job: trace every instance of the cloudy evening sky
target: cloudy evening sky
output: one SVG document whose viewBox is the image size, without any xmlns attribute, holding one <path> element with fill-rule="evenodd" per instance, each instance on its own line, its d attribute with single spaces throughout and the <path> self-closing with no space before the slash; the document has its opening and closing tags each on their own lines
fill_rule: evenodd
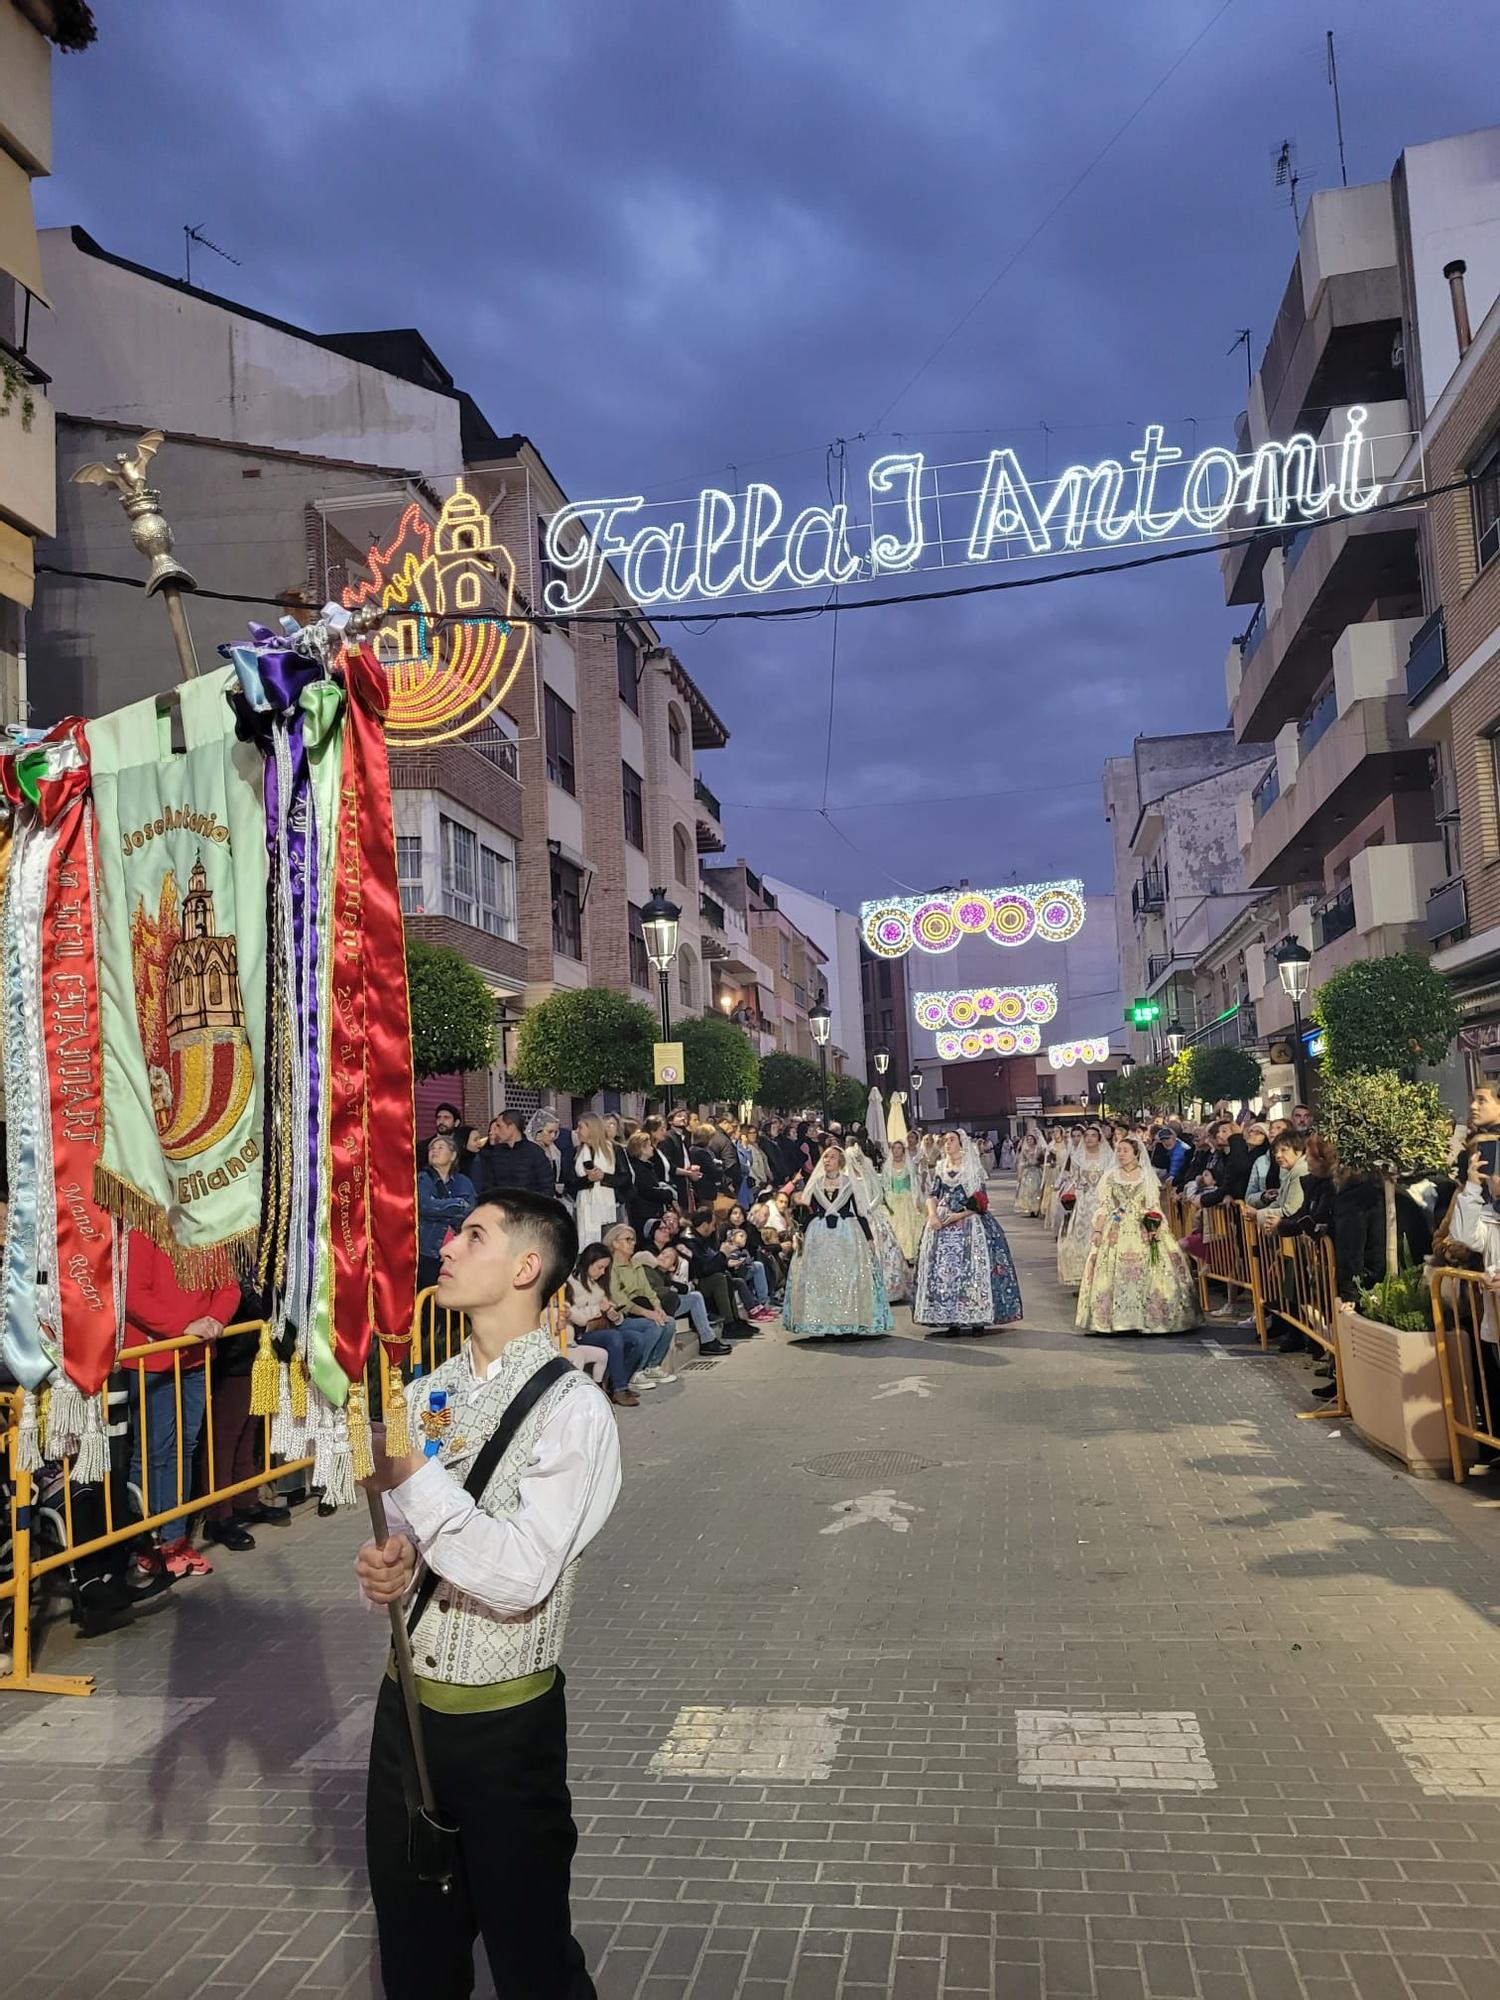
<svg viewBox="0 0 1500 2000">
<path fill-rule="evenodd" d="M 1181 444 L 1227 441 L 1246 386 L 1235 330 L 1253 327 L 1257 363 L 1296 249 L 1270 163 L 1282 139 L 1296 141 L 1304 195 L 1339 180 L 1323 31 L 1337 34 L 1350 181 L 1386 176 L 1402 147 L 1494 121 L 1494 0 L 1136 0 L 656 0 L 365 0 L 359 8 L 308 1 L 102 0 L 98 46 L 55 62 L 57 173 L 37 194 L 41 223 L 81 223 L 108 249 L 180 276 L 183 223 L 194 222 L 241 259 L 240 270 L 204 257 L 199 283 L 315 330 L 416 324 L 499 430 L 529 434 L 573 497 L 630 492 L 688 498 L 703 484 L 766 477 L 796 506 L 824 498 L 827 445 L 846 437 L 853 463 L 899 447 L 954 461 L 1011 442 L 1029 467 L 1128 452 L 1154 418 Z M 1139 575 L 840 618 L 831 761 L 824 794 L 833 618 L 669 635 L 732 732 L 703 774 L 725 802 L 731 853 L 851 904 L 895 887 L 1075 874 L 1108 888 L 1099 767 L 1138 734 L 1223 725 L 1227 615 L 1212 555 Z M 1063 204 L 974 311 L 976 302 L 1062 196 Z M 1071 185 L 1137 110 L 1103 161 Z"/>
</svg>

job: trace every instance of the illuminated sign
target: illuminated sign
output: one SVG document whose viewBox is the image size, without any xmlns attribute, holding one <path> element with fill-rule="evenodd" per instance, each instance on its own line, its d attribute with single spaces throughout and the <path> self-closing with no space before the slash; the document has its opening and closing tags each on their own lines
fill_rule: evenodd
<svg viewBox="0 0 1500 2000">
<path fill-rule="evenodd" d="M 862 903 L 860 912 L 865 942 L 876 956 L 894 960 L 914 947 L 933 953 L 950 951 L 965 937 L 985 936 L 998 945 L 1016 946 L 1030 941 L 1063 942 L 1077 934 L 1085 919 L 1081 880 L 1068 881 L 991 890 L 970 890 Z"/>
<path fill-rule="evenodd" d="M 1110 1059 L 1109 1038 L 1105 1036 L 1097 1039 L 1084 1039 L 1072 1042 L 1050 1045 L 1047 1052 L 1050 1065 L 1056 1071 L 1080 1063 L 1089 1064 L 1104 1063 Z"/>
<path fill-rule="evenodd" d="M 564 617 L 588 605 L 608 564 L 615 565 L 627 593 L 641 608 L 838 586 L 917 571 L 1225 534 L 1267 525 L 1282 526 L 1370 510 L 1386 489 L 1375 479 L 1367 410 L 1350 408 L 1343 437 L 1324 443 L 1305 432 L 1242 455 L 1217 445 L 1190 456 L 1167 442 L 1163 425 L 1145 425 L 1138 450 L 1067 468 L 1034 484 L 1009 446 L 983 460 L 930 466 L 921 452 L 880 456 L 868 468 L 863 505 L 856 512 L 845 498 L 792 511 L 775 487 L 753 480 L 740 493 L 709 486 L 688 502 L 649 503 L 642 494 L 567 504 L 547 523 L 546 556 L 555 573 L 543 592 L 546 610 Z"/>
<path fill-rule="evenodd" d="M 1012 1027 L 1051 1020 L 1057 1012 L 1058 998 L 1056 986 L 1048 985 L 1017 987 L 989 987 L 948 992 L 916 993 L 912 1002 L 917 1026 L 934 1032 L 951 1028 L 966 1029 L 974 1025 Z"/>
<path fill-rule="evenodd" d="M 491 519 L 460 481 L 433 524 L 418 502 L 406 507 L 388 544 L 369 550 L 366 578 L 347 586 L 340 595 L 347 610 L 374 604 L 390 614 L 370 640 L 388 675 L 391 699 L 384 726 L 389 737 L 413 743 L 436 743 L 461 736 L 492 717 L 514 684 L 526 654 L 531 627 L 511 620 L 516 568 L 508 552 L 493 540 Z"/>
<path fill-rule="evenodd" d="M 961 1032 L 945 1031 L 936 1035 L 937 1054 L 944 1060 L 966 1059 L 989 1053 L 1001 1056 L 1038 1053 L 1041 1045 L 1040 1028 L 1029 1022 L 1013 1028 L 1002 1026 L 977 1026 Z"/>
</svg>

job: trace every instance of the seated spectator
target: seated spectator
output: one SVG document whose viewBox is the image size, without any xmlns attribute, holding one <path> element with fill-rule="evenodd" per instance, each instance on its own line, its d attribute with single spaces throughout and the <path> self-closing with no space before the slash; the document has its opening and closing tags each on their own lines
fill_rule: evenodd
<svg viewBox="0 0 1500 2000">
<path fill-rule="evenodd" d="M 751 1258 L 759 1263 L 764 1274 L 768 1296 L 773 1299 L 781 1292 L 784 1282 L 784 1270 L 780 1259 L 766 1241 L 764 1233 L 753 1217 L 753 1211 L 736 1204 L 730 1211 L 728 1222 L 730 1229 L 743 1229 Z"/>
<path fill-rule="evenodd" d="M 716 1340 L 702 1295 L 691 1283 L 686 1259 L 677 1248 L 676 1235 L 681 1219 L 674 1214 L 659 1219 L 653 1226 L 646 1246 L 637 1248 L 633 1260 L 637 1268 L 642 1270 L 664 1311 L 675 1319 L 686 1319 L 705 1354 L 729 1350 Z"/>
<path fill-rule="evenodd" d="M 636 1243 L 635 1233 L 628 1224 L 616 1224 L 606 1231 L 604 1240 L 614 1260 L 609 1273 L 610 1300 L 624 1312 L 645 1317 L 657 1324 L 671 1324 L 672 1317 L 658 1298 L 646 1271 L 634 1262 Z M 729 1351 L 725 1343 L 711 1338 L 705 1342 L 700 1331 L 700 1353 L 714 1355 Z"/>
<path fill-rule="evenodd" d="M 603 1349 L 607 1357 L 606 1386 L 611 1402 L 628 1407 L 637 1406 L 641 1390 L 654 1390 L 660 1382 L 676 1381 L 666 1364 L 672 1341 L 672 1321 L 659 1310 L 628 1314 L 610 1297 L 609 1286 L 614 1257 L 611 1247 L 598 1242 L 584 1248 L 567 1283 L 567 1314 L 570 1326 L 585 1336 L 589 1344 Z"/>
<path fill-rule="evenodd" d="M 727 1260 L 719 1245 L 716 1217 L 711 1210 L 699 1209 L 694 1212 L 689 1230 L 678 1241 L 687 1254 L 694 1282 L 721 1321 L 725 1339 L 748 1338 L 757 1333 L 759 1328 L 744 1314 L 732 1283 Z"/>
<path fill-rule="evenodd" d="M 439 1256 L 443 1243 L 458 1230 L 476 1203 L 476 1190 L 468 1176 L 457 1170 L 458 1150 L 453 1139 L 438 1134 L 428 1144 L 428 1164 L 417 1180 L 418 1242 L 417 1286 L 419 1291 L 436 1286 L 439 1273 Z"/>
</svg>

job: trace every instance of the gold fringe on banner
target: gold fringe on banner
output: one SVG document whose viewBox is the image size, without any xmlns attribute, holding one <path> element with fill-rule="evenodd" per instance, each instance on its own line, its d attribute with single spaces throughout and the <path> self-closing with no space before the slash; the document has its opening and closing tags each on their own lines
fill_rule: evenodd
<svg viewBox="0 0 1500 2000">
<path fill-rule="evenodd" d="M 308 1400 L 309 1384 L 306 1366 L 302 1353 L 298 1350 L 293 1352 L 289 1366 L 291 1416 L 298 1422 L 305 1422 L 308 1416 Z"/>
<path fill-rule="evenodd" d="M 170 1257 L 178 1282 L 190 1289 L 211 1289 L 246 1279 L 255 1270 L 260 1233 L 258 1226 L 201 1248 L 186 1248 L 176 1240 L 158 1203 L 96 1161 L 93 1192 L 95 1203 L 127 1227 L 147 1237 Z"/>
<path fill-rule="evenodd" d="M 269 1325 L 262 1324 L 258 1350 L 252 1367 L 251 1381 L 250 1415 L 260 1417 L 275 1417 L 279 1408 L 279 1368 Z"/>
<path fill-rule="evenodd" d="M 388 1458 L 405 1458 L 411 1456 L 413 1448 L 408 1413 L 403 1373 L 399 1362 L 390 1360 L 388 1367 L 385 1418 L 385 1451 Z"/>
<path fill-rule="evenodd" d="M 352 1475 L 355 1483 L 372 1478 L 375 1470 L 374 1465 L 365 1386 L 362 1381 L 350 1385 L 345 1411 L 352 1465 Z"/>
</svg>

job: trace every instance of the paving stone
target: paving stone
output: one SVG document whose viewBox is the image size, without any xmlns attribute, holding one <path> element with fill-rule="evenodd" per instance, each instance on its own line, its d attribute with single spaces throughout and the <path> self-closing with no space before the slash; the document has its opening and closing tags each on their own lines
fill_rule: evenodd
<svg viewBox="0 0 1500 2000">
<path fill-rule="evenodd" d="M 649 1769 L 664 1776 L 814 1781 L 829 1778 L 847 1709 L 744 1705 L 735 1707 L 690 1706 L 680 1709 L 664 1742 L 652 1758 Z"/>
</svg>

